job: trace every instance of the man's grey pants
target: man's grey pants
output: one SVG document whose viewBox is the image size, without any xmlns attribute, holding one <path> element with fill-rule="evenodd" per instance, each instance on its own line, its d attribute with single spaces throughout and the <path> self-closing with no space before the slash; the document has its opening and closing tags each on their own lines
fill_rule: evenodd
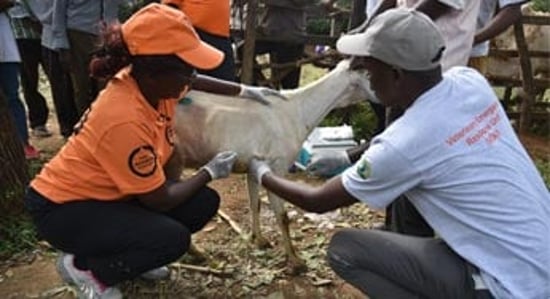
<svg viewBox="0 0 550 299">
<path fill-rule="evenodd" d="M 443 298 L 447 299 L 492 298 L 487 290 L 476 290 L 472 276 L 476 269 L 451 250 L 443 241 L 439 239 L 408 236 L 390 232 L 361 229 L 343 229 L 334 235 L 329 245 L 328 254 L 328 260 L 331 267 L 340 277 L 366 294 L 372 299 L 383 298 L 397 299 L 404 298 Z"/>
</svg>

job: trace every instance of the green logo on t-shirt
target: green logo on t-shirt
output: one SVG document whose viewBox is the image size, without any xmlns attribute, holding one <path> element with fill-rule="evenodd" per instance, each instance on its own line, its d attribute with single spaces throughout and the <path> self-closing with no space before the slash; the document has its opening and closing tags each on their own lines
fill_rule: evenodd
<svg viewBox="0 0 550 299">
<path fill-rule="evenodd" d="M 357 173 L 362 179 L 366 179 L 370 176 L 371 172 L 371 168 L 370 165 L 366 159 L 362 159 L 359 163 L 356 169 L 357 169 Z"/>
</svg>

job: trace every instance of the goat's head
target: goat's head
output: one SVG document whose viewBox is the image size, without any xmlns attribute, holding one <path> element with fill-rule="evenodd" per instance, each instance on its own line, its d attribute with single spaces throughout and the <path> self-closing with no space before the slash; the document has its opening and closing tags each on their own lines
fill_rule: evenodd
<svg viewBox="0 0 550 299">
<path fill-rule="evenodd" d="M 342 72 L 348 73 L 349 77 L 349 83 L 348 85 L 350 93 L 349 92 L 350 96 L 341 98 L 338 102 L 336 107 L 339 108 L 350 106 L 367 100 L 375 102 L 379 102 L 378 101 L 374 93 L 370 87 L 370 83 L 364 71 L 356 71 L 350 69 L 350 59 L 347 59 L 340 62 L 336 67 L 337 69 L 341 69 Z"/>
</svg>

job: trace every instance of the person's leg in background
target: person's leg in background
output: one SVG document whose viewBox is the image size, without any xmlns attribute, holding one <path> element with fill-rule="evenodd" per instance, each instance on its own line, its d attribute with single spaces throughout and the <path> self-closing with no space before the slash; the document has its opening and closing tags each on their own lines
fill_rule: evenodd
<svg viewBox="0 0 550 299">
<path fill-rule="evenodd" d="M 0 86 L 4 93 L 7 99 L 9 108 L 15 121 L 15 125 L 27 159 L 39 158 L 39 151 L 34 148 L 29 142 L 29 138 L 26 112 L 23 104 L 19 98 L 18 92 L 19 90 L 19 70 L 20 64 L 15 62 L 0 62 Z"/>
<path fill-rule="evenodd" d="M 274 56 L 273 62 L 277 64 L 283 64 L 288 63 L 295 62 L 302 58 L 304 54 L 304 44 L 292 43 L 279 42 L 273 45 L 272 55 Z M 292 68 L 289 72 L 285 69 L 281 70 L 281 75 L 276 74 L 280 71 L 274 72 L 279 79 L 281 83 L 281 87 L 285 89 L 293 89 L 299 86 L 301 71 L 301 66 Z"/>
<path fill-rule="evenodd" d="M 216 36 L 203 31 L 197 28 L 195 28 L 201 39 L 221 51 L 225 54 L 223 62 L 216 68 L 211 70 L 200 70 L 199 72 L 203 74 L 211 76 L 216 78 L 234 82 L 236 81 L 236 69 L 235 65 L 234 52 L 231 43 L 231 41 L 228 37 Z"/>
<path fill-rule="evenodd" d="M 390 298 L 394 299 L 407 298 L 451 298 L 461 299 L 476 298 L 476 292 L 469 265 L 441 240 L 437 239 L 406 236 L 394 233 L 374 230 L 350 229 L 344 229 L 335 233 L 330 242 L 327 255 L 330 266 L 340 277 L 372 298 Z"/>
<path fill-rule="evenodd" d="M 42 56 L 44 64 L 44 70 L 49 80 L 54 106 L 56 113 L 60 131 L 60 133 L 64 138 L 68 138 L 72 133 L 74 125 L 78 122 L 78 115 L 74 99 L 74 96 L 72 86 L 69 75 L 64 70 L 61 65 L 58 52 L 52 50 L 42 46 Z"/>
<path fill-rule="evenodd" d="M 271 57 L 273 57 L 271 53 L 273 47 L 274 47 L 273 42 L 264 40 L 257 40 L 255 46 L 255 55 L 260 55 L 269 54 L 271 61 Z M 264 77 L 260 77 L 259 71 L 257 70 L 253 70 L 253 85 L 266 85 L 264 84 L 259 84 L 263 81 Z M 242 53 L 244 46 L 240 47 L 241 54 L 240 55 L 242 58 Z M 257 67 L 258 63 L 255 56 L 255 61 L 254 62 Z M 270 86 L 273 87 L 275 86 Z"/>
<path fill-rule="evenodd" d="M 17 44 L 21 58 L 21 71 L 20 75 L 22 88 L 24 97 L 28 111 L 28 116 L 32 134 L 37 137 L 47 137 L 51 135 L 46 126 L 48 118 L 49 110 L 47 106 L 46 100 L 40 92 L 38 88 L 39 76 L 39 66 L 42 62 L 41 43 L 40 39 L 16 39 Z"/>
<path fill-rule="evenodd" d="M 92 52 L 95 50 L 97 41 L 98 39 L 96 35 L 75 30 L 67 30 L 70 46 L 70 70 L 69 72 L 73 86 L 74 96 L 79 118 L 88 108 L 95 98 L 97 94 L 92 94 L 92 79 L 90 76 L 89 67 Z"/>
</svg>

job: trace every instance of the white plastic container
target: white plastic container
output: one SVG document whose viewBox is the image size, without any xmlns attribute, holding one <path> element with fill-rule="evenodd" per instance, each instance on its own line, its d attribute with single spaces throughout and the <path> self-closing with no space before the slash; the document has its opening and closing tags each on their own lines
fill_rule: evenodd
<svg viewBox="0 0 550 299">
<path fill-rule="evenodd" d="M 310 161 L 311 154 L 321 151 L 343 151 L 357 146 L 357 142 L 352 138 L 354 137 L 352 127 L 347 125 L 335 127 L 318 127 L 313 130 L 303 144 L 303 145 L 294 164 L 298 169 L 305 170 Z"/>
</svg>

